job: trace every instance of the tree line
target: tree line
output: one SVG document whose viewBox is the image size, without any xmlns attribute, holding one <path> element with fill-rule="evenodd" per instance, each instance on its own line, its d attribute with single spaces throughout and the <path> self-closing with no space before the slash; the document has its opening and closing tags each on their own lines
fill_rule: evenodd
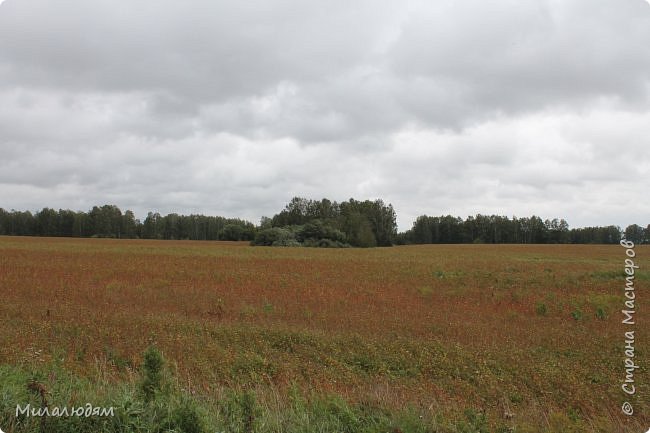
<svg viewBox="0 0 650 433">
<path fill-rule="evenodd" d="M 263 217 L 258 225 L 241 219 L 216 216 L 148 213 L 143 222 L 137 219 L 131 209 L 123 212 L 115 205 L 94 206 L 87 212 L 46 208 L 36 212 L 0 209 L 0 235 L 128 238 L 250 241 L 253 245 L 343 247 L 351 246 L 358 247 L 388 246 L 396 244 L 475 243 L 506 243 L 539 244 L 549 243 L 600 244 L 614 244 L 625 238 L 637 244 L 650 243 L 650 225 L 644 227 L 634 224 L 622 229 L 614 225 L 593 227 L 571 228 L 564 219 L 543 220 L 537 216 L 519 218 L 494 215 L 475 215 L 463 219 L 449 215 L 436 217 L 423 215 L 416 219 L 411 229 L 401 233 L 397 231 L 396 214 L 392 205 L 379 200 L 349 200 L 338 203 L 327 199 L 314 200 L 295 196 L 280 212 L 271 217 Z"/>
<path fill-rule="evenodd" d="M 123 212 L 116 206 L 112 205 L 95 206 L 86 212 L 45 208 L 33 214 L 28 211 L 6 211 L 0 207 L 0 234 L 5 235 L 83 237 L 126 238 L 206 240 L 253 240 L 256 229 L 254 224 L 240 219 L 226 218 L 218 216 L 191 215 L 187 216 L 174 213 L 162 216 L 158 213 L 149 212 L 143 223 L 129 210 Z"/>
<path fill-rule="evenodd" d="M 519 218 L 494 215 L 480 215 L 470 216 L 464 220 L 450 215 L 435 217 L 423 215 L 417 218 L 410 230 L 399 234 L 396 244 L 469 243 L 512 243 L 529 244 L 566 243 L 583 244 L 617 244 L 624 237 L 638 244 L 645 243 L 650 243 L 650 225 L 644 228 L 635 224 L 629 226 L 624 230 L 612 225 L 606 226 L 576 228 L 570 229 L 568 223 L 563 219 L 543 220 L 537 216 Z"/>
</svg>

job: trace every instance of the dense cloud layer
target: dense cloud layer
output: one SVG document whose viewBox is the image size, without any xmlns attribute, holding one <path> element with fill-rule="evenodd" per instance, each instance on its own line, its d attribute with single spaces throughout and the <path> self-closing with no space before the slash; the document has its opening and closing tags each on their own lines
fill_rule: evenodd
<svg viewBox="0 0 650 433">
<path fill-rule="evenodd" d="M 111 203 L 134 209 L 141 218 L 146 210 L 207 213 L 256 219 L 277 211 L 293 195 L 339 199 L 381 197 L 395 205 L 404 230 L 419 213 L 469 215 L 477 212 L 567 218 L 572 225 L 649 223 L 650 206 L 643 196 L 650 186 L 650 9 L 646 1 L 525 1 L 359 2 L 295 0 L 252 2 L 142 0 L 137 2 L 6 0 L 0 10 L 0 207 L 33 210 L 46 206 L 85 210 L 94 204 Z"/>
</svg>

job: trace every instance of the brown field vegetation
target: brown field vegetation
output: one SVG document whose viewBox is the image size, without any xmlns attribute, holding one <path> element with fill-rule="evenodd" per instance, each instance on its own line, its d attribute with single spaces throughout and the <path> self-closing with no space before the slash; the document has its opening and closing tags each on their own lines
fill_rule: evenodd
<svg viewBox="0 0 650 433">
<path fill-rule="evenodd" d="M 650 247 L 636 246 L 637 262 L 641 266 L 635 284 L 638 298 L 636 318 L 637 395 L 630 399 L 637 411 L 631 420 L 621 414 L 624 346 L 622 318 L 624 249 L 619 246 L 577 245 L 433 245 L 367 249 L 330 249 L 250 247 L 244 243 L 214 242 L 0 237 L 0 363 L 15 365 L 59 363 L 68 370 L 91 377 L 100 371 L 112 380 L 128 377 L 140 362 L 143 349 L 154 343 L 170 359 L 188 392 L 217 396 L 223 389 L 252 387 L 260 391 L 285 390 L 294 384 L 306 393 L 336 393 L 351 401 L 397 408 L 407 406 L 455 418 L 469 407 L 487 415 L 491 425 L 499 423 L 530 432 L 536 426 L 571 425 L 579 431 L 635 431 L 632 426 L 649 425 L 648 324 L 650 317 Z"/>
</svg>

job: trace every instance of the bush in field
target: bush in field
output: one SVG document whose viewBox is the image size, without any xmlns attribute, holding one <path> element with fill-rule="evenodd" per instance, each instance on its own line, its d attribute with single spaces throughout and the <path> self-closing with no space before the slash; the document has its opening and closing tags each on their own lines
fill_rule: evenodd
<svg viewBox="0 0 650 433">
<path fill-rule="evenodd" d="M 264 246 L 272 246 L 275 242 L 277 246 L 278 245 L 292 241 L 296 241 L 295 234 L 288 228 L 274 227 L 258 231 L 252 243 L 253 245 Z"/>
<path fill-rule="evenodd" d="M 227 398 L 221 403 L 220 412 L 221 417 L 225 425 L 227 431 L 231 432 L 252 433 L 257 430 L 258 420 L 261 414 L 261 410 L 256 401 L 254 393 L 250 391 L 246 391 L 241 393 L 230 392 Z"/>
<path fill-rule="evenodd" d="M 346 242 L 346 235 L 341 231 L 318 220 L 301 225 L 293 225 L 282 227 L 276 227 L 268 228 L 258 231 L 251 245 L 268 246 L 276 246 L 293 247 L 302 246 L 332 248 L 350 247 Z"/>
<path fill-rule="evenodd" d="M 583 314 L 581 310 L 579 309 L 575 309 L 575 310 L 571 312 L 571 315 L 574 320 L 578 321 L 582 319 L 583 318 Z"/>
<path fill-rule="evenodd" d="M 349 248 L 350 246 L 349 244 L 343 243 L 339 241 L 335 241 L 330 239 L 319 239 L 307 238 L 302 245 L 306 247 L 330 248 Z"/>
<path fill-rule="evenodd" d="M 205 420 L 199 410 L 199 408 L 189 401 L 184 401 L 181 405 L 172 411 L 165 426 L 170 431 L 177 431 L 185 433 L 202 433 L 207 431 Z"/>
<path fill-rule="evenodd" d="M 324 223 L 320 220 L 315 220 L 305 224 L 297 233 L 297 239 L 302 242 L 303 242 L 309 239 L 317 240 L 326 239 L 336 242 L 345 243 L 347 240 L 345 233 L 331 226 Z"/>
<path fill-rule="evenodd" d="M 160 352 L 154 347 L 149 347 L 144 355 L 144 360 L 142 368 L 143 374 L 141 386 L 141 390 L 143 394 L 145 402 L 153 401 L 157 393 L 161 391 L 162 386 L 164 361 Z"/>
<path fill-rule="evenodd" d="M 271 246 L 292 247 L 299 247 L 303 245 L 295 239 L 282 239 L 280 240 L 274 241 Z"/>
</svg>

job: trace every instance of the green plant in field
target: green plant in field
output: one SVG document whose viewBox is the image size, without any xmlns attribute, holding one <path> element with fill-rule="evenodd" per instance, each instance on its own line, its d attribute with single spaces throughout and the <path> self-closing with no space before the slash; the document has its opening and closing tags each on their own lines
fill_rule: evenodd
<svg viewBox="0 0 650 433">
<path fill-rule="evenodd" d="M 261 414 L 261 410 L 256 401 L 255 396 L 252 391 L 247 391 L 239 393 L 231 391 L 227 397 L 220 404 L 220 414 L 224 423 L 225 431 L 241 433 L 252 433 L 257 431 L 257 422 L 258 418 Z"/>
<path fill-rule="evenodd" d="M 465 433 L 489 433 L 489 428 L 485 414 L 478 412 L 473 409 L 466 409 L 465 412 L 466 422 L 460 422 L 457 426 L 459 431 Z"/>
<path fill-rule="evenodd" d="M 161 354 L 155 347 L 151 346 L 144 352 L 144 360 L 142 368 L 143 378 L 142 376 L 141 390 L 143 394 L 145 402 L 149 402 L 153 401 L 157 393 L 161 392 L 162 385 L 164 360 Z"/>
<path fill-rule="evenodd" d="M 625 277 L 625 273 L 620 270 L 611 270 L 609 271 L 599 271 L 593 272 L 589 275 L 592 279 L 605 280 L 618 279 L 622 279 Z"/>
<path fill-rule="evenodd" d="M 87 347 L 86 345 L 82 345 L 81 347 L 77 348 L 75 352 L 74 359 L 78 362 L 83 362 L 86 357 Z"/>
<path fill-rule="evenodd" d="M 583 318 L 583 314 L 581 310 L 577 308 L 573 311 L 571 313 L 572 318 L 577 321 L 581 320 Z"/>
<path fill-rule="evenodd" d="M 547 312 L 547 307 L 545 303 L 537 303 L 536 308 L 536 313 L 541 316 L 546 316 Z"/>
<path fill-rule="evenodd" d="M 255 381 L 261 377 L 271 377 L 275 375 L 277 371 L 277 366 L 272 362 L 256 353 L 246 353 L 238 356 L 234 361 L 231 368 L 232 375 L 245 382 Z"/>
<path fill-rule="evenodd" d="M 202 433 L 207 431 L 204 418 L 195 405 L 188 401 L 185 401 L 178 407 L 172 411 L 166 426 L 169 430 L 182 432 L 185 433 Z"/>
<path fill-rule="evenodd" d="M 248 391 L 243 394 L 242 399 L 242 410 L 244 430 L 247 433 L 252 433 L 254 430 L 255 421 L 256 417 L 256 403 L 254 394 L 250 391 Z"/>
<path fill-rule="evenodd" d="M 607 318 L 607 314 L 605 309 L 602 307 L 598 307 L 596 311 L 596 317 L 601 320 L 605 320 Z"/>
<path fill-rule="evenodd" d="M 112 347 L 106 347 L 105 350 L 107 360 L 115 366 L 118 370 L 122 371 L 128 368 L 133 367 L 131 360 L 121 354 L 120 351 Z M 81 355 L 85 356 L 85 348 L 83 354 L 77 354 L 77 357 Z"/>
<path fill-rule="evenodd" d="M 253 305 L 245 304 L 241 306 L 239 314 L 241 319 L 246 319 L 254 317 L 257 313 L 257 308 Z"/>
<path fill-rule="evenodd" d="M 273 304 L 267 301 L 267 302 L 264 303 L 263 308 L 264 312 L 268 314 L 273 312 L 274 311 L 274 307 Z"/>
<path fill-rule="evenodd" d="M 371 354 L 367 353 L 360 353 L 353 357 L 350 364 L 354 367 L 363 372 L 369 374 L 378 371 L 379 367 L 378 361 Z"/>
<path fill-rule="evenodd" d="M 565 414 L 560 412 L 554 412 L 550 414 L 548 419 L 549 429 L 550 432 L 557 432 L 576 433 L 584 430 L 580 428 L 580 424 Z"/>
</svg>

